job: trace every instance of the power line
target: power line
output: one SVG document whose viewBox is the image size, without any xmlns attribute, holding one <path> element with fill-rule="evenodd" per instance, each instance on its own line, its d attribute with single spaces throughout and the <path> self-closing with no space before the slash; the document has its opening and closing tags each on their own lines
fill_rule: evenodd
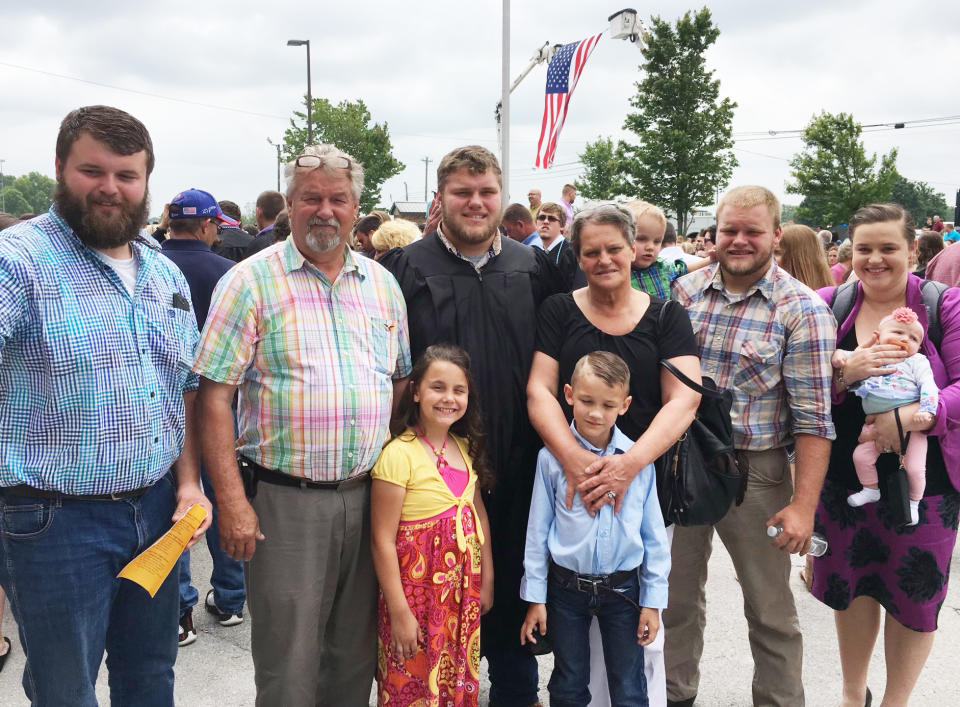
<svg viewBox="0 0 960 707">
<path fill-rule="evenodd" d="M 287 116 L 274 115 L 225 106 L 218 105 L 178 98 L 135 89 L 127 88 L 44 70 L 14 64 L 6 62 L 0 62 L 0 66 L 4 66 L 21 70 L 102 87 L 125 92 L 186 104 L 260 117 L 287 120 Z"/>
</svg>

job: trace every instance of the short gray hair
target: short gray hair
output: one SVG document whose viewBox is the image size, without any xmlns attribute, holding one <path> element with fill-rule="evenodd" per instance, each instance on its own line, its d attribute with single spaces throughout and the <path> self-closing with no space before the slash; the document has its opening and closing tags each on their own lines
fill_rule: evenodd
<svg viewBox="0 0 960 707">
<path fill-rule="evenodd" d="M 571 226 L 570 243 L 576 256 L 580 257 L 580 241 L 583 228 L 589 225 L 612 225 L 618 227 L 629 247 L 633 247 L 635 240 L 636 228 L 634 218 L 628 209 L 612 204 L 606 204 L 597 207 L 579 212 L 575 217 Z"/>
<path fill-rule="evenodd" d="M 351 185 L 351 190 L 355 201 L 359 202 L 364 184 L 364 176 L 363 165 L 350 155 L 331 144 L 320 144 L 305 147 L 299 156 L 313 156 L 321 159 L 321 165 L 314 169 L 324 169 L 328 174 L 335 175 L 340 168 L 336 163 L 339 157 L 346 160 L 350 163 L 349 178 Z M 286 196 L 291 197 L 297 186 L 297 175 L 302 172 L 311 171 L 296 167 L 296 158 L 286 164 L 284 173 L 287 185 Z"/>
</svg>

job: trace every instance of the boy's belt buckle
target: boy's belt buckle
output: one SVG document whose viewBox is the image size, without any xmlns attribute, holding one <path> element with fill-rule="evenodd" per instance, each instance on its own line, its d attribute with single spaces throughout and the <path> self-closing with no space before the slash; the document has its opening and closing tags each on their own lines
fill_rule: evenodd
<svg viewBox="0 0 960 707">
<path fill-rule="evenodd" d="M 577 590 L 584 593 L 598 595 L 598 586 L 603 585 L 603 580 L 599 578 L 584 577 L 579 575 L 577 577 Z"/>
</svg>

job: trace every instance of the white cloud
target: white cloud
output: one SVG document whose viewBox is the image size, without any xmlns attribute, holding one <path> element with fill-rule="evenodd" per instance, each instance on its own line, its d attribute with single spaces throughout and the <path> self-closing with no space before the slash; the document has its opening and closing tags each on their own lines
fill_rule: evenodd
<svg viewBox="0 0 960 707">
<path fill-rule="evenodd" d="M 54 140 L 61 117 L 79 105 L 103 102 L 126 109 L 147 123 L 155 143 L 158 164 L 151 183 L 155 209 L 180 189 L 194 185 L 243 204 L 276 185 L 275 152 L 265 138 L 280 139 L 290 113 L 301 105 L 306 82 L 304 48 L 284 46 L 288 38 L 311 39 L 313 94 L 336 101 L 363 98 L 377 122 L 388 122 L 397 155 L 408 168 L 384 186 L 383 200 L 404 198 L 406 184 L 412 199 L 423 192 L 424 156 L 432 158 L 431 173 L 444 152 L 470 141 L 496 148 L 493 112 L 500 90 L 500 1 L 428 2 L 306 3 L 278 0 L 269 4 L 227 0 L 118 5 L 98 0 L 84 3 L 47 2 L 4 9 L 5 41 L 0 50 L 0 123 L 4 172 L 18 174 L 33 170 L 52 175 Z M 758 3 L 739 1 L 718 3 L 712 10 L 722 35 L 707 57 L 721 84 L 721 94 L 738 102 L 734 132 L 800 129 L 820 110 L 847 111 L 866 124 L 959 114 L 952 94 L 958 41 L 949 31 L 960 19 L 960 6 L 945 2 L 852 2 Z M 558 198 L 561 185 L 576 178 L 576 161 L 584 143 L 601 135 L 619 135 L 643 58 L 634 45 L 602 39 L 596 48 L 573 98 L 553 171 L 532 170 L 540 124 L 546 66 L 536 67 L 511 99 L 511 192 L 520 201 L 532 185 L 542 188 L 545 199 Z M 579 40 L 605 28 L 607 15 L 620 8 L 573 0 L 526 2 L 512 1 L 510 77 L 517 76 L 539 45 Z M 931 182 L 951 200 L 960 180 L 951 167 L 958 162 L 957 125 L 865 134 L 868 151 L 900 150 L 899 168 L 906 176 Z M 783 197 L 789 159 L 800 147 L 799 139 L 740 141 L 735 183 L 764 183 Z M 186 101 L 232 107 L 273 117 L 218 110 L 12 68 L 11 64 Z M 656 7 L 663 19 L 673 20 L 692 6 L 671 0 Z"/>
</svg>

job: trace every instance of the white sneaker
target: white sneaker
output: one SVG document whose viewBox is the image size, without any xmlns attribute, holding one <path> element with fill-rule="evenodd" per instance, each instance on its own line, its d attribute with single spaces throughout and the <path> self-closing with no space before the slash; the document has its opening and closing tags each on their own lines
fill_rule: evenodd
<svg viewBox="0 0 960 707">
<path fill-rule="evenodd" d="M 213 589 L 209 589 L 205 599 L 205 607 L 208 612 L 216 616 L 219 624 L 226 627 L 237 625 L 243 622 L 243 616 L 242 611 L 234 614 L 223 612 L 216 606 L 213 594 Z"/>
<path fill-rule="evenodd" d="M 179 620 L 178 646 L 183 647 L 191 644 L 196 641 L 198 637 L 193 624 L 192 617 L 192 608 L 186 610 Z"/>
<path fill-rule="evenodd" d="M 907 526 L 917 525 L 919 521 L 919 501 L 910 500 L 909 502 L 911 519 Z"/>
</svg>

